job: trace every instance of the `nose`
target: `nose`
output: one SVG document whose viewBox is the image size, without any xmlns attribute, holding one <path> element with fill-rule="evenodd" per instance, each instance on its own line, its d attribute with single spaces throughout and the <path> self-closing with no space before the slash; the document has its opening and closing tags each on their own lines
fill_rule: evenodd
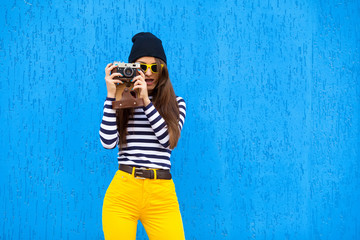
<svg viewBox="0 0 360 240">
<path fill-rule="evenodd" d="M 152 73 L 150 68 L 149 67 L 145 73 L 146 76 L 150 76 Z"/>
</svg>

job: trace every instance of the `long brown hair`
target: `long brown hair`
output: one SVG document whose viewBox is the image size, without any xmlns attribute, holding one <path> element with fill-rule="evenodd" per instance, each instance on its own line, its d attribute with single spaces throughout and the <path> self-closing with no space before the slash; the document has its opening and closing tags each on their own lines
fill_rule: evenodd
<svg viewBox="0 0 360 240">
<path fill-rule="evenodd" d="M 180 136 L 180 131 L 178 123 L 179 121 L 179 109 L 175 93 L 172 86 L 169 76 L 168 70 L 165 62 L 160 59 L 156 58 L 157 69 L 161 69 L 159 73 L 157 85 L 156 85 L 151 94 L 153 97 L 152 101 L 155 107 L 166 123 L 168 128 L 170 148 L 173 149 L 176 147 L 178 140 Z M 130 116 L 133 115 L 134 109 L 119 109 L 116 113 L 117 122 L 117 126 L 119 134 L 119 148 L 126 144 L 127 127 Z M 160 67 L 162 63 L 163 67 Z"/>
</svg>

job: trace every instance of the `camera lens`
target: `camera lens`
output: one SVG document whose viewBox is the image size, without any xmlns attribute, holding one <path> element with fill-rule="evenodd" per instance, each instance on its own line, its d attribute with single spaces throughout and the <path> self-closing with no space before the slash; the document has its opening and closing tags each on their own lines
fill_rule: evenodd
<svg viewBox="0 0 360 240">
<path fill-rule="evenodd" d="M 125 68 L 124 71 L 124 76 L 129 77 L 131 77 L 133 73 L 133 69 L 131 68 Z"/>
</svg>

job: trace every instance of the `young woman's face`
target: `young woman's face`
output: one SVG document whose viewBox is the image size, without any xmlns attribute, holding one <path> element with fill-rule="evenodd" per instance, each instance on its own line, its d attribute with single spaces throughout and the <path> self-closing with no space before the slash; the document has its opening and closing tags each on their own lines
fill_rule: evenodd
<svg viewBox="0 0 360 240">
<path fill-rule="evenodd" d="M 147 88 L 149 92 L 150 91 L 154 89 L 158 81 L 159 75 L 159 70 L 161 69 L 156 69 L 156 66 L 152 68 L 158 71 L 157 72 L 153 72 L 149 66 L 145 72 L 145 80 L 147 84 Z M 150 65 L 151 64 L 156 64 L 156 61 L 154 57 L 142 57 L 138 59 L 137 58 L 136 62 Z M 145 68 L 145 66 L 142 66 L 142 68 Z"/>
</svg>

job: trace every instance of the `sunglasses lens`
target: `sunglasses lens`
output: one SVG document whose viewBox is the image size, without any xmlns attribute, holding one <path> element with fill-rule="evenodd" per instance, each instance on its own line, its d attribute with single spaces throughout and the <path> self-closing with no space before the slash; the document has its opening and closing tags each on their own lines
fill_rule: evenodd
<svg viewBox="0 0 360 240">
<path fill-rule="evenodd" d="M 143 64 L 140 64 L 141 69 L 144 71 L 146 71 L 147 70 L 147 66 Z"/>
<path fill-rule="evenodd" d="M 151 69 L 153 72 L 157 72 L 157 65 L 155 65 L 157 64 L 153 65 L 152 64 Z"/>
</svg>

